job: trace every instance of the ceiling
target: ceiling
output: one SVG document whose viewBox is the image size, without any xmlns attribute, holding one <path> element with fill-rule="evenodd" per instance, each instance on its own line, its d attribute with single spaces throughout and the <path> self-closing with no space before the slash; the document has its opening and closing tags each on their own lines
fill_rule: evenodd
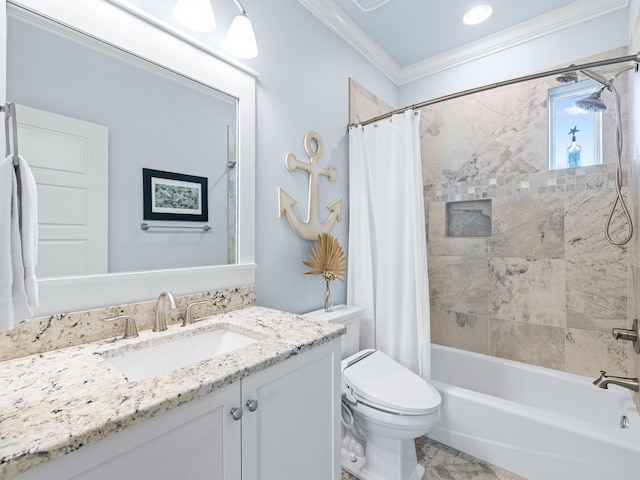
<svg viewBox="0 0 640 480">
<path fill-rule="evenodd" d="M 356 5 L 353 0 L 298 0 L 317 17 L 352 45 L 397 84 L 403 84 L 437 72 L 582 22 L 627 7 L 629 0 L 392 0 L 371 12 L 365 12 Z M 465 25 L 461 19 L 468 8 L 484 3 L 493 6 L 493 14 L 485 23 L 472 26 Z"/>
</svg>

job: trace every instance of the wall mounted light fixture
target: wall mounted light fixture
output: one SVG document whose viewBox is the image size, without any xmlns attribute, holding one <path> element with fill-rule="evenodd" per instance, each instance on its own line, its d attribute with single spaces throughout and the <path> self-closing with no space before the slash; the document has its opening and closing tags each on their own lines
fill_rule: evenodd
<svg viewBox="0 0 640 480">
<path fill-rule="evenodd" d="M 238 0 L 234 0 L 241 13 L 235 17 L 224 39 L 223 46 L 226 51 L 239 58 L 255 58 L 258 54 L 258 50 L 254 32 L 251 21 L 246 15 L 246 11 Z"/>
<path fill-rule="evenodd" d="M 238 0 L 233 0 L 241 13 L 234 18 L 224 38 L 223 46 L 228 53 L 240 58 L 254 58 L 259 54 L 252 24 L 247 16 L 244 8 Z M 211 0 L 177 0 L 173 12 L 176 19 L 183 25 L 191 30 L 199 32 L 209 32 L 215 30 L 216 22 Z"/>
</svg>

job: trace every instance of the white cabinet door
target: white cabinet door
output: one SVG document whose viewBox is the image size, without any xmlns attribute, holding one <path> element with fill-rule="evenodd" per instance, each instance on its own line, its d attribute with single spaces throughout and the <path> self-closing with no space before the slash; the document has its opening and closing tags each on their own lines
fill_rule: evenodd
<svg viewBox="0 0 640 480">
<path fill-rule="evenodd" d="M 234 421 L 230 413 L 231 408 L 239 406 L 240 383 L 236 383 L 181 406 L 50 462 L 26 472 L 15 480 L 58 480 L 62 479 L 85 480 L 105 480 L 142 478 L 157 480 L 241 480 L 241 421 Z"/>
<path fill-rule="evenodd" d="M 156 480 L 338 480 L 340 473 L 340 340 L 336 339 L 248 377 L 238 382 L 143 422 L 22 474 L 15 480 L 105 480 L 142 478 Z M 241 406 L 244 412 L 240 420 L 234 420 L 230 411 Z"/>
<path fill-rule="evenodd" d="M 319 480 L 340 479 L 340 430 L 339 419 L 340 397 L 340 341 L 338 339 L 243 379 L 242 384 L 242 404 L 244 411 L 242 422 L 242 458 L 243 480 L 273 480 L 294 479 Z M 247 402 L 257 401 L 257 409 L 252 413 Z"/>
</svg>

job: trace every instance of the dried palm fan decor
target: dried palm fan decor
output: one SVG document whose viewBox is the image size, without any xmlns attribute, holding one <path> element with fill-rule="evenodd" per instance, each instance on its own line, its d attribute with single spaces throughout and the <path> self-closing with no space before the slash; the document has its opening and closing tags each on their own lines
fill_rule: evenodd
<svg viewBox="0 0 640 480">
<path fill-rule="evenodd" d="M 304 264 L 313 270 L 304 273 L 314 275 L 320 275 L 324 278 L 326 287 L 324 307 L 325 311 L 331 311 L 333 306 L 332 295 L 329 282 L 337 279 L 344 282 L 346 271 L 346 259 L 342 248 L 338 240 L 328 233 L 321 233 L 315 242 L 309 255 L 310 261 L 303 261 Z"/>
</svg>

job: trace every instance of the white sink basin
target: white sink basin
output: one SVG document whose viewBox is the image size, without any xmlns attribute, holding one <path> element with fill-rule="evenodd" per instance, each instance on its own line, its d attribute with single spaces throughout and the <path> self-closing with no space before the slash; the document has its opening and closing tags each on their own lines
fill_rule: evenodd
<svg viewBox="0 0 640 480">
<path fill-rule="evenodd" d="M 223 328 L 189 337 L 178 339 L 162 344 L 131 351 L 118 355 L 106 357 L 105 360 L 118 370 L 130 380 L 140 380 L 157 376 L 175 369 L 183 367 L 257 342 L 260 339 L 228 329 Z"/>
</svg>

